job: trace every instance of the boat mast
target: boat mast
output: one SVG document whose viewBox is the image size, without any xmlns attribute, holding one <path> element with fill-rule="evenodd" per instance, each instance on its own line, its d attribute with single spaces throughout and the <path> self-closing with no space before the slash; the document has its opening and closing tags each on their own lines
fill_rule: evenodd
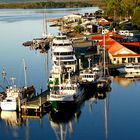
<svg viewBox="0 0 140 140">
<path fill-rule="evenodd" d="M 26 71 L 27 69 L 24 58 L 23 60 L 24 70 L 24 76 L 25 88 L 27 88 L 27 74 Z"/>
<path fill-rule="evenodd" d="M 47 24 L 46 23 L 47 21 L 46 18 L 47 20 L 46 16 L 47 18 L 46 13 L 44 8 L 43 21 L 43 36 L 46 37 L 47 33 Z"/>
<path fill-rule="evenodd" d="M 61 91 L 61 72 L 60 59 L 60 51 L 59 54 L 59 87 Z"/>
<path fill-rule="evenodd" d="M 106 65 L 105 67 L 105 60 L 106 62 L 105 57 L 105 50 L 106 52 L 105 47 L 105 31 L 103 29 L 103 76 L 105 76 L 105 69 Z"/>
</svg>

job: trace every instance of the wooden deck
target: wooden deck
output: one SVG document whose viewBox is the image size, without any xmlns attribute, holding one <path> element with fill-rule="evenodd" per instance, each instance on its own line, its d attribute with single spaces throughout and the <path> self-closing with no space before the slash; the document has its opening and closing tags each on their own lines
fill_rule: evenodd
<svg viewBox="0 0 140 140">
<path fill-rule="evenodd" d="M 50 105 L 47 99 L 48 91 L 47 89 L 46 91 L 42 92 L 42 93 L 31 100 L 27 102 L 26 102 L 20 106 L 19 107 L 19 112 L 25 113 L 29 111 L 30 110 L 35 111 L 33 112 L 38 112 L 43 113 L 44 108 L 46 108 L 50 106 Z"/>
</svg>

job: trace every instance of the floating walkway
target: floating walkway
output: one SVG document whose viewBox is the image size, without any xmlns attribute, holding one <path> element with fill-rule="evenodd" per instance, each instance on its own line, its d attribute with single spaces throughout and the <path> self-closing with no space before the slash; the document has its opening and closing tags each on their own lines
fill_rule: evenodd
<svg viewBox="0 0 140 140">
<path fill-rule="evenodd" d="M 20 113 L 25 114 L 29 112 L 30 111 L 32 111 L 38 113 L 42 113 L 46 111 L 46 108 L 47 110 L 50 106 L 50 103 L 48 102 L 47 97 L 49 91 L 47 90 L 43 92 L 40 94 L 40 95 L 29 101 L 24 103 L 25 104 L 19 105 L 19 112 L 22 112 Z"/>
</svg>

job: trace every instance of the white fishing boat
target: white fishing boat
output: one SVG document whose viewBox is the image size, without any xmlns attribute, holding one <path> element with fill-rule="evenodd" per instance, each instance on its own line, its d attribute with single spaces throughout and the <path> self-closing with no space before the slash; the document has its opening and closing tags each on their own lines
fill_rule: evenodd
<svg viewBox="0 0 140 140">
<path fill-rule="evenodd" d="M 26 87 L 21 88 L 17 88 L 15 84 L 14 85 L 7 88 L 5 92 L 6 96 L 6 98 L 2 101 L 1 102 L 1 110 L 5 110 L 12 111 L 17 110 L 18 102 L 19 99 L 21 104 L 22 103 L 23 103 L 27 101 L 28 90 L 32 92 L 34 92 L 34 88 L 33 90 L 34 87 L 30 87 L 26 88 Z M 14 80 L 16 79 L 12 77 L 11 79 Z"/>
<path fill-rule="evenodd" d="M 62 70 L 59 70 L 59 73 L 52 79 L 50 79 L 51 86 L 49 86 L 50 93 L 48 97 L 48 101 L 51 103 L 52 107 L 56 110 L 63 110 L 65 107 L 65 109 L 69 106 L 78 102 L 82 100 L 84 96 L 84 88 L 81 87 L 79 83 L 74 82 L 74 83 L 71 82 L 70 77 L 70 71 L 69 74 L 69 79 L 62 82 L 61 77 L 60 71 Z"/>
<path fill-rule="evenodd" d="M 1 108 L 2 110 L 6 110 L 10 111 L 11 109 L 11 111 L 16 110 L 18 105 L 18 103 L 19 99 L 21 104 L 25 102 L 34 95 L 35 90 L 34 86 L 27 87 L 26 74 L 26 69 L 27 69 L 25 65 L 25 61 L 23 59 L 24 65 L 24 70 L 25 86 L 23 87 L 17 87 L 15 84 L 15 82 L 16 78 L 12 77 L 11 76 L 11 81 L 12 81 L 10 86 L 5 90 L 5 94 L 6 96 L 5 100 L 1 101 Z"/>
<path fill-rule="evenodd" d="M 79 76 L 82 83 L 86 83 L 87 84 L 91 83 L 95 83 L 99 77 L 100 77 L 102 73 L 101 69 L 97 66 L 93 67 L 90 68 L 86 69 L 85 69 L 81 71 L 80 70 L 80 75 Z"/>
<path fill-rule="evenodd" d="M 131 64 L 133 63 L 129 64 L 125 64 L 124 67 L 118 68 L 117 70 L 121 73 L 140 73 L 140 64 L 139 63 L 135 64 Z"/>
<path fill-rule="evenodd" d="M 87 93 L 91 94 L 91 90 L 94 90 L 95 91 L 98 78 L 99 80 L 100 75 L 100 71 L 98 70 L 90 69 L 86 69 L 81 71 L 80 70 L 79 80 L 80 86 L 81 86 L 85 89 L 86 93 Z"/>
<path fill-rule="evenodd" d="M 54 65 L 57 66 L 60 64 L 60 65 L 65 67 L 66 69 L 66 71 L 71 71 L 75 72 L 77 68 L 77 60 L 75 54 L 75 53 L 72 42 L 66 35 L 59 34 L 59 35 L 54 38 L 51 45 L 52 55 L 52 60 Z"/>
<path fill-rule="evenodd" d="M 10 111 L 16 111 L 17 109 L 17 101 L 15 97 L 6 97 L 1 103 L 1 110 Z"/>
</svg>

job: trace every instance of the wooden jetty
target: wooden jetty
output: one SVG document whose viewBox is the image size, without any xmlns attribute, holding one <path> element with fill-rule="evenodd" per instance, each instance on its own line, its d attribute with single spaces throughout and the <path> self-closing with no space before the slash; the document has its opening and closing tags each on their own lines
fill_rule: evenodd
<svg viewBox="0 0 140 140">
<path fill-rule="evenodd" d="M 48 102 L 47 97 L 49 91 L 47 90 L 43 92 L 42 93 L 31 100 L 26 102 L 25 103 L 20 105 L 20 100 L 19 103 L 19 112 L 23 113 L 24 114 L 25 114 L 30 111 L 32 111 L 38 113 L 44 113 L 42 112 L 46 111 L 46 109 L 50 107 L 50 103 Z"/>
</svg>

